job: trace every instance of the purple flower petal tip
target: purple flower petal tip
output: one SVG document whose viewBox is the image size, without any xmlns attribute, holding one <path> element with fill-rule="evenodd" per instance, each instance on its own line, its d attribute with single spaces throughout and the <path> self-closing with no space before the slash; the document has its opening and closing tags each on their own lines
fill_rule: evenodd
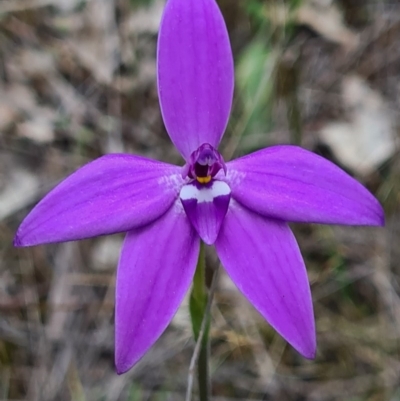
<svg viewBox="0 0 400 401">
<path fill-rule="evenodd" d="M 132 363 L 132 365 L 128 363 L 125 362 L 127 361 L 115 361 L 115 365 L 116 373 L 119 375 L 121 375 L 125 373 L 131 369 L 131 367 L 135 365 L 137 361 Z"/>
<path fill-rule="evenodd" d="M 289 341 L 289 342 L 300 355 L 308 359 L 315 359 L 316 354 L 317 350 L 316 333 L 314 325 L 313 326 L 313 330 L 310 330 L 307 335 L 300 336 L 302 337 L 297 336 L 297 342 Z M 282 335 L 284 338 L 286 336 Z M 314 321 L 314 316 L 313 319 Z"/>
<path fill-rule="evenodd" d="M 234 75 L 233 60 L 228 33 L 223 17 L 215 0 L 168 0 L 164 12 L 159 33 L 157 54 L 158 74 L 158 90 L 162 114 L 165 125 L 171 139 L 186 160 L 190 157 L 191 153 L 205 142 L 217 147 L 227 125 L 232 103 L 234 83 Z"/>
<path fill-rule="evenodd" d="M 316 342 L 314 346 L 313 347 L 313 348 L 308 349 L 305 351 L 301 352 L 301 355 L 306 358 L 311 360 L 315 359 L 317 350 L 316 346 Z"/>
<path fill-rule="evenodd" d="M 18 232 L 17 232 L 14 238 L 13 242 L 13 246 L 16 247 L 23 247 L 24 245 L 22 241 Z"/>
<path fill-rule="evenodd" d="M 385 226 L 385 213 L 383 207 L 378 202 L 377 209 L 377 215 L 376 224 L 372 224 L 372 225 L 381 226 Z"/>
</svg>

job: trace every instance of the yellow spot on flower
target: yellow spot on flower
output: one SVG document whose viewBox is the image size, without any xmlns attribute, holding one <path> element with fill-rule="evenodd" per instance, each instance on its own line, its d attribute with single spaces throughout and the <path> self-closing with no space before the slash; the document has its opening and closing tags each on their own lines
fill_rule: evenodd
<svg viewBox="0 0 400 401">
<path fill-rule="evenodd" d="M 202 177 L 196 177 L 197 181 L 202 184 L 206 184 L 210 182 L 212 177 L 209 175 L 210 176 Z"/>
</svg>

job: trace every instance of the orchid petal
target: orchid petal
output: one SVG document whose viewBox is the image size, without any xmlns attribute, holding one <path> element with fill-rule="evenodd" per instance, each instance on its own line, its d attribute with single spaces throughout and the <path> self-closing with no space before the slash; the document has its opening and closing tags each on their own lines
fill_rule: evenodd
<svg viewBox="0 0 400 401">
<path fill-rule="evenodd" d="M 263 215 L 287 221 L 334 224 L 355 225 L 384 225 L 384 214 L 381 206 L 374 196 L 364 187 L 341 169 L 329 161 L 313 153 L 295 146 L 273 146 L 227 163 L 228 174 L 227 181 L 232 191 L 232 197 L 248 208 Z"/>
<path fill-rule="evenodd" d="M 128 155 L 115 154 L 104 156 L 84 166 L 63 181 L 46 196 L 31 212 L 24 220 L 19 228 L 14 241 L 16 246 L 28 246 L 46 243 L 74 240 L 125 231 L 147 224 L 164 214 L 171 206 L 178 196 L 182 180 L 179 167 L 140 157 Z"/>
<path fill-rule="evenodd" d="M 205 142 L 217 147 L 226 127 L 230 112 L 232 102 L 234 81 L 233 60 L 227 29 L 223 18 L 215 0 L 168 0 L 165 9 L 160 29 L 158 43 L 158 87 L 161 109 L 165 125 L 171 139 L 183 156 L 187 160 L 192 152 Z"/>
<path fill-rule="evenodd" d="M 268 322 L 299 352 L 306 358 L 314 358 L 316 350 L 316 339 L 311 295 L 306 270 L 296 240 L 286 223 L 271 219 L 267 219 L 248 210 L 232 200 L 217 240 L 215 244 L 217 252 L 222 264 L 235 284 Z"/>
<path fill-rule="evenodd" d="M 132 367 L 156 341 L 164 331 L 176 312 L 193 278 L 199 252 L 199 239 L 186 217 L 181 205 L 177 204 L 172 207 L 170 211 L 158 220 L 147 226 L 129 232 L 125 240 L 117 271 L 115 332 L 116 342 L 115 360 L 118 373 L 124 373 Z"/>
<path fill-rule="evenodd" d="M 193 226 L 196 230 L 202 240 L 209 245 L 213 244 L 217 238 L 221 226 L 229 205 L 231 192 L 229 186 L 224 181 L 212 181 L 210 186 L 198 185 L 193 183 L 183 186 L 180 193 L 180 198 L 186 213 Z"/>
</svg>

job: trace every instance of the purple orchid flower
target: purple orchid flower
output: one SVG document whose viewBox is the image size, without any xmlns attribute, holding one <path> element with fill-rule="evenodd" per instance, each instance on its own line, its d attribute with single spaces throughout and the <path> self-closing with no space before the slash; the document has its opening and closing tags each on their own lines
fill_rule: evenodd
<svg viewBox="0 0 400 401">
<path fill-rule="evenodd" d="M 332 163 L 310 152 L 294 146 L 274 146 L 226 163 L 217 149 L 227 124 L 232 102 L 234 83 L 234 68 L 229 38 L 223 18 L 215 0 L 168 0 L 162 20 L 158 43 L 158 88 L 163 119 L 170 137 L 187 163 L 182 167 L 127 154 L 106 155 L 84 166 L 62 182 L 37 205 L 22 223 L 15 237 L 15 246 L 26 246 L 79 239 L 120 232 L 127 232 L 118 267 L 116 287 L 116 367 L 120 374 L 132 367 L 156 341 L 171 321 L 192 281 L 199 253 L 200 240 L 215 247 L 222 264 L 239 289 L 270 324 L 303 356 L 312 359 L 317 351 L 312 301 L 305 266 L 297 244 L 287 221 L 355 225 L 383 225 L 383 211 L 377 200 L 360 184 Z"/>
</svg>

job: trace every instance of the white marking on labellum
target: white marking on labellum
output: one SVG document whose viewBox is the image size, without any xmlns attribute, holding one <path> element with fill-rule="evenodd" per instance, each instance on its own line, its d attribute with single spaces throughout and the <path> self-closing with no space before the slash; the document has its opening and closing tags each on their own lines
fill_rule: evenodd
<svg viewBox="0 0 400 401">
<path fill-rule="evenodd" d="M 197 200 L 198 203 L 208 202 L 212 202 L 216 198 L 220 196 L 225 196 L 230 195 L 231 191 L 227 183 L 220 181 L 214 181 L 210 187 L 205 187 L 197 188 L 195 184 L 190 184 L 183 186 L 180 192 L 180 198 L 182 201 L 191 200 Z"/>
</svg>

